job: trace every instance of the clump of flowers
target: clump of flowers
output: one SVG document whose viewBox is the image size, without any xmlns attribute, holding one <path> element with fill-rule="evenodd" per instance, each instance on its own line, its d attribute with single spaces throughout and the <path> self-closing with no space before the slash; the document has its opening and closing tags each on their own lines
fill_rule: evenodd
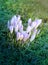
<svg viewBox="0 0 48 65">
<path fill-rule="evenodd" d="M 38 33 L 39 35 L 40 30 L 37 29 L 40 24 L 42 23 L 42 19 L 35 19 L 33 22 L 30 17 L 27 23 L 28 25 L 25 31 L 24 28 L 24 27 L 22 23 L 21 16 L 19 14 L 18 16 L 14 15 L 11 19 L 12 20 L 8 21 L 8 28 L 11 34 L 13 33 L 13 30 L 16 35 L 16 40 L 19 41 L 17 40 L 23 41 L 27 41 L 29 39 L 31 41 L 33 41 L 35 38 Z"/>
</svg>

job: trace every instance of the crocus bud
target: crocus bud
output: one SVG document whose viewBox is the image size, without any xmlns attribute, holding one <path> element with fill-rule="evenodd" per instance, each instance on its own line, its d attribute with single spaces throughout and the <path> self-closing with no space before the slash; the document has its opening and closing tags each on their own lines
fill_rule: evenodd
<svg viewBox="0 0 48 65">
<path fill-rule="evenodd" d="M 13 26 L 9 26 L 10 33 L 12 34 L 13 32 Z"/>
<path fill-rule="evenodd" d="M 31 27 L 32 29 L 36 27 L 36 22 L 34 22 L 36 21 L 32 22 Z"/>
<path fill-rule="evenodd" d="M 17 40 L 20 40 L 20 42 L 23 38 L 23 34 L 19 32 L 17 32 Z"/>
<path fill-rule="evenodd" d="M 20 42 L 23 38 L 23 34 L 20 33 Z"/>
<path fill-rule="evenodd" d="M 17 32 L 18 32 L 19 29 L 17 24 L 14 28 L 16 33 Z"/>
<path fill-rule="evenodd" d="M 31 25 L 32 22 L 31 18 L 29 18 L 28 23 L 28 25 Z"/>
<path fill-rule="evenodd" d="M 36 22 L 36 24 L 35 28 L 36 28 L 42 23 L 42 19 L 38 19 L 34 21 Z"/>
<path fill-rule="evenodd" d="M 21 17 L 19 14 L 17 18 L 19 22 L 20 19 Z"/>
<path fill-rule="evenodd" d="M 20 38 L 20 32 L 17 32 L 16 37 L 17 35 L 17 42 Z"/>
<path fill-rule="evenodd" d="M 11 20 L 10 24 L 14 26 L 15 23 L 17 18 L 16 15 L 14 15 Z"/>
<path fill-rule="evenodd" d="M 29 38 L 29 34 L 25 31 L 22 32 L 23 36 L 23 41 L 25 41 Z"/>
<path fill-rule="evenodd" d="M 19 28 L 19 31 L 22 32 L 23 30 L 23 26 L 22 24 Z"/>
<path fill-rule="evenodd" d="M 30 39 L 31 43 L 35 38 L 37 33 L 37 29 L 35 29 Z"/>
<path fill-rule="evenodd" d="M 31 26 L 28 26 L 26 30 L 28 34 L 30 32 L 31 32 L 32 29 Z"/>
</svg>

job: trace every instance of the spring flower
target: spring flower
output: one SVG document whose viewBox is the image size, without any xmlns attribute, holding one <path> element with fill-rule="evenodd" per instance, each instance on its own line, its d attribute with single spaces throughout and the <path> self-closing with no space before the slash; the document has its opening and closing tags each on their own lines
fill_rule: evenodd
<svg viewBox="0 0 48 65">
<path fill-rule="evenodd" d="M 21 19 L 18 23 L 19 30 L 20 32 L 23 31 L 23 27 Z"/>
<path fill-rule="evenodd" d="M 12 35 L 13 32 L 13 26 L 11 25 L 10 24 L 9 20 L 7 25 L 9 30 Z"/>
<path fill-rule="evenodd" d="M 18 23 L 20 20 L 21 16 L 19 14 L 17 17 Z"/>
<path fill-rule="evenodd" d="M 37 33 L 37 29 L 35 29 L 30 39 L 31 43 L 35 38 Z"/>
<path fill-rule="evenodd" d="M 35 39 L 36 35 L 40 33 L 40 30 L 37 30 L 38 26 L 42 23 L 42 19 L 36 19 L 36 20 L 32 22 L 31 18 L 30 17 L 28 21 L 28 25 L 25 32 L 25 30 L 23 30 L 23 26 L 21 18 L 21 16 L 19 14 L 18 16 L 14 15 L 10 21 L 8 21 L 8 25 L 7 25 L 10 32 L 12 35 L 13 31 L 16 33 L 17 42 L 18 40 L 23 41 L 21 40 L 26 41 L 29 39 L 31 40 L 29 41 L 33 41 Z M 33 35 L 32 33 L 33 31 Z"/>
<path fill-rule="evenodd" d="M 36 22 L 36 24 L 35 28 L 36 28 L 42 23 L 42 19 L 38 19 L 34 21 Z"/>
<path fill-rule="evenodd" d="M 15 32 L 18 32 L 19 29 L 17 24 L 14 28 Z"/>
<path fill-rule="evenodd" d="M 22 40 L 23 38 L 23 34 L 22 34 L 19 32 L 17 32 L 17 40 Z"/>
<path fill-rule="evenodd" d="M 20 38 L 20 32 L 17 32 L 16 37 L 17 35 L 17 42 Z"/>
<path fill-rule="evenodd" d="M 13 26 L 9 26 L 9 30 L 12 35 L 13 32 Z"/>
<path fill-rule="evenodd" d="M 16 22 L 17 18 L 15 15 L 14 15 L 11 20 L 10 24 L 14 26 L 15 26 L 16 23 L 17 25 L 17 20 Z"/>
<path fill-rule="evenodd" d="M 34 20 L 31 25 L 31 27 L 32 29 L 36 27 L 36 22 Z"/>
<path fill-rule="evenodd" d="M 31 26 L 28 26 L 26 30 L 28 34 L 30 32 L 31 32 L 32 29 Z"/>
<path fill-rule="evenodd" d="M 26 31 L 22 31 L 23 37 L 23 41 L 27 41 L 25 40 L 29 39 L 29 35 Z"/>
<path fill-rule="evenodd" d="M 20 33 L 20 42 L 23 38 L 23 34 Z"/>
<path fill-rule="evenodd" d="M 31 25 L 32 22 L 31 18 L 29 18 L 28 23 L 28 25 Z"/>
<path fill-rule="evenodd" d="M 19 26 L 19 31 L 22 32 L 23 30 L 23 25 Z"/>
</svg>

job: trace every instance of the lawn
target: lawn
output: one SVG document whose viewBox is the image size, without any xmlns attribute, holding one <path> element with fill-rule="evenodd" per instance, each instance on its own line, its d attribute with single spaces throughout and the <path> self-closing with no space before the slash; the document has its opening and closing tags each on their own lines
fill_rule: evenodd
<svg viewBox="0 0 48 65">
<path fill-rule="evenodd" d="M 48 0 L 0 0 L 0 65 L 48 65 Z M 9 32 L 7 28 L 7 24 L 8 20 L 10 20 L 13 15 L 19 15 L 17 14 L 21 15 L 21 18 L 23 21 L 24 26 L 27 26 L 24 24 L 27 24 L 27 20 L 30 18 L 32 18 L 33 21 L 35 18 L 41 18 L 42 20 L 42 24 L 40 28 L 41 30 L 40 34 L 36 37 L 34 41 L 30 43 L 31 42 L 27 42 L 31 44 L 29 46 L 25 45 L 26 46 L 16 45 L 18 43 L 18 44 L 21 42 L 16 42 L 16 44 L 9 36 Z"/>
</svg>

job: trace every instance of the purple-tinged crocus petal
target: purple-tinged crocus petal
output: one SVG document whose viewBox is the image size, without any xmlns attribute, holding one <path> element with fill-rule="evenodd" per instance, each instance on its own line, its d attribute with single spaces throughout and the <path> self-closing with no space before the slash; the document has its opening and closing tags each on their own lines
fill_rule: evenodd
<svg viewBox="0 0 48 65">
<path fill-rule="evenodd" d="M 10 33 L 12 34 L 13 32 L 13 26 L 9 26 Z"/>
<path fill-rule="evenodd" d="M 20 42 L 23 38 L 23 34 L 19 32 L 17 32 L 17 40 L 20 40 Z"/>
<path fill-rule="evenodd" d="M 31 32 L 32 29 L 31 26 L 28 26 L 26 30 L 28 34 L 30 32 Z"/>
<path fill-rule="evenodd" d="M 34 22 L 36 21 L 32 22 L 31 27 L 32 29 L 36 27 L 36 22 Z"/>
<path fill-rule="evenodd" d="M 20 38 L 20 32 L 17 32 L 16 37 L 17 35 L 17 42 Z"/>
<path fill-rule="evenodd" d="M 29 18 L 28 23 L 28 25 L 31 25 L 32 22 L 31 18 Z"/>
<path fill-rule="evenodd" d="M 31 42 L 35 39 L 37 32 L 37 30 L 35 29 L 30 39 L 30 43 Z"/>
<path fill-rule="evenodd" d="M 14 28 L 16 33 L 17 32 L 18 32 L 19 29 L 17 24 Z"/>
<path fill-rule="evenodd" d="M 17 23 L 16 19 L 17 21 L 17 17 L 14 15 L 11 20 L 11 25 L 13 25 L 13 27 L 15 23 Z"/>
<path fill-rule="evenodd" d="M 19 14 L 17 18 L 18 22 L 19 22 L 21 17 Z"/>
<path fill-rule="evenodd" d="M 20 41 L 23 40 L 23 35 L 24 34 L 20 33 Z"/>
<path fill-rule="evenodd" d="M 36 22 L 36 24 L 35 28 L 36 28 L 42 23 L 42 19 L 38 19 L 34 21 Z"/>
<path fill-rule="evenodd" d="M 23 33 L 22 31 L 23 37 L 23 41 L 25 41 L 29 38 L 29 34 L 28 33 L 27 34 L 25 30 Z"/>
<path fill-rule="evenodd" d="M 21 25 L 19 29 L 20 32 L 24 31 L 23 30 L 23 25 Z"/>
</svg>

